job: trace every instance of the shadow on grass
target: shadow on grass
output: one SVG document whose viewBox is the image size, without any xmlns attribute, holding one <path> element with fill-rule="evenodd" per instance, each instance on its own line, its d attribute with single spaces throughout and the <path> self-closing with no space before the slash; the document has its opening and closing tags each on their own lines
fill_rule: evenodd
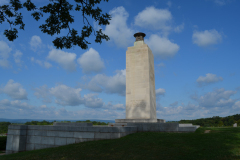
<svg viewBox="0 0 240 160">
<path fill-rule="evenodd" d="M 185 159 L 183 160 L 191 159 L 198 160 L 210 159 L 223 160 L 240 159 L 240 128 L 200 128 L 194 133 L 170 133 L 148 132 L 135 133 L 119 139 L 109 140 L 104 140 L 87 142 L 54 148 L 45 149 L 25 152 L 9 155 L 1 156 L 0 160 L 16 159 L 21 160 L 36 159 L 63 159 L 61 160 L 70 159 L 110 159 L 180 159 Z M 204 133 L 205 130 L 211 130 L 210 133 Z"/>
</svg>

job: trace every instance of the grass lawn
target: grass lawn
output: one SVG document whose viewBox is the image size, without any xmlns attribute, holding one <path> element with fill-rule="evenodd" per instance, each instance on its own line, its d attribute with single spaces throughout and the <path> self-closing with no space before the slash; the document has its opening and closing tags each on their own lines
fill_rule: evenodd
<svg viewBox="0 0 240 160">
<path fill-rule="evenodd" d="M 110 159 L 117 159 L 121 160 L 130 159 L 142 159 L 146 160 L 150 159 L 177 160 L 214 160 L 223 160 L 240 159 L 240 127 L 236 128 L 231 127 L 227 128 L 204 128 L 200 127 L 195 133 L 170 133 L 148 132 L 135 133 L 121 138 L 121 139 L 93 141 L 52 148 L 24 152 L 8 155 L 4 155 L 0 157 L 1 160 L 26 160 L 30 159 L 39 160 L 50 160 L 85 159 L 87 160 L 92 159 L 96 160 L 101 159 L 105 160 Z M 205 130 L 211 130 L 210 133 L 204 133 Z"/>
</svg>

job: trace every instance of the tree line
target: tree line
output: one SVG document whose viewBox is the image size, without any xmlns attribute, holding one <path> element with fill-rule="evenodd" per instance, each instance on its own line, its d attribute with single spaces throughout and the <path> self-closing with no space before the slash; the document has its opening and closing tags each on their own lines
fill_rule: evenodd
<svg viewBox="0 0 240 160">
<path fill-rule="evenodd" d="M 220 127 L 229 126 L 233 126 L 234 123 L 237 123 L 238 126 L 240 126 L 240 114 L 238 114 L 234 115 L 225 117 L 214 116 L 211 118 L 204 118 L 192 120 L 180 120 L 179 123 L 192 123 L 194 125 L 199 125 L 203 127 Z"/>
</svg>

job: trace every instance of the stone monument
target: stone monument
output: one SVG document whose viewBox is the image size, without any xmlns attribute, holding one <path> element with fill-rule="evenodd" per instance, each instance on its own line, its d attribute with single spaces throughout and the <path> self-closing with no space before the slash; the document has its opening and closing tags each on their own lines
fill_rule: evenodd
<svg viewBox="0 0 240 160">
<path fill-rule="evenodd" d="M 154 64 L 154 57 L 151 50 L 148 45 L 144 43 L 144 37 L 147 36 L 143 33 L 139 32 L 134 34 L 136 41 L 134 42 L 134 46 L 128 48 L 126 52 L 126 119 L 116 119 L 115 121 L 116 123 L 139 122 L 164 122 L 164 120 L 156 119 L 156 104 L 155 87 Z"/>
</svg>

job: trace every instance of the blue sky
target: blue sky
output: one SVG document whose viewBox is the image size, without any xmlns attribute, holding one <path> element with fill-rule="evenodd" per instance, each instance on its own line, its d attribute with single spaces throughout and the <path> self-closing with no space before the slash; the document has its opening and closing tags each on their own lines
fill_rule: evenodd
<svg viewBox="0 0 240 160">
<path fill-rule="evenodd" d="M 157 0 L 130 0 L 102 2 L 99 7 L 113 17 L 108 26 L 99 26 L 89 16 L 89 21 L 97 31 L 100 27 L 110 37 L 110 41 L 105 41 L 101 44 L 95 43 L 93 35 L 87 40 L 91 43 L 86 51 L 76 46 L 70 49 L 57 50 L 51 42 L 58 36 L 67 35 L 67 30 L 63 30 L 60 35 L 52 36 L 42 33 L 38 26 L 44 23 L 47 14 L 37 22 L 31 17 L 31 13 L 24 9 L 20 10 L 24 16 L 25 30 L 19 30 L 18 38 L 10 43 L 3 34 L 4 30 L 9 28 L 9 24 L 5 22 L 0 27 L 0 118 L 23 119 L 91 119 L 112 120 L 125 118 L 126 56 L 127 47 L 133 46 L 135 40 L 132 34 L 143 31 L 146 35 L 144 42 L 150 47 L 154 55 L 155 80 L 157 103 L 157 118 L 168 120 L 195 119 L 216 116 L 226 116 L 240 113 L 240 32 L 239 9 L 240 1 L 236 0 Z M 81 12 L 72 12 L 76 22 L 70 26 L 80 31 L 83 26 Z M 48 4 L 48 0 L 33 0 L 38 7 Z M 7 4 L 8 0 L 1 0 L 0 5 Z"/>
</svg>

